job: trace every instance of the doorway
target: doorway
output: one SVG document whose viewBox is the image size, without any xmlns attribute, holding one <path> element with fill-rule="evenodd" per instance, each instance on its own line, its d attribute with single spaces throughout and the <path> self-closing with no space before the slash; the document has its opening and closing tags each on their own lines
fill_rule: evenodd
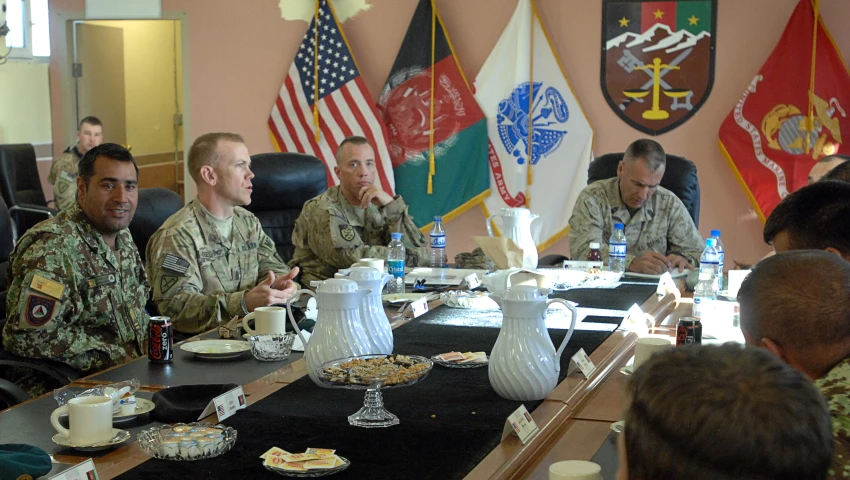
<svg viewBox="0 0 850 480">
<path fill-rule="evenodd" d="M 104 141 L 122 144 L 130 149 L 139 167 L 139 188 L 164 187 L 182 194 L 183 164 L 183 91 L 182 26 L 180 20 L 124 20 L 94 21 L 70 20 L 68 27 L 73 40 L 69 46 L 69 57 L 72 61 L 73 96 L 75 123 L 70 127 L 74 131 L 82 118 L 93 114 L 103 122 Z"/>
</svg>

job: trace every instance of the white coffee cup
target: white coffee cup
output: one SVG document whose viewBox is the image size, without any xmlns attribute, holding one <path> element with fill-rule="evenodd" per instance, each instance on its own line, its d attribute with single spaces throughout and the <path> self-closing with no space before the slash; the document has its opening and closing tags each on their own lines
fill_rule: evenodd
<svg viewBox="0 0 850 480">
<path fill-rule="evenodd" d="M 69 438 L 72 445 L 77 446 L 85 446 L 107 441 L 112 438 L 112 399 L 106 396 L 84 396 L 70 399 L 68 403 L 54 410 L 51 415 L 50 422 L 57 432 Z M 69 429 L 64 428 L 59 422 L 59 417 L 66 413 L 69 418 Z"/>
<path fill-rule="evenodd" d="M 384 265 L 384 259 L 378 258 L 363 258 L 353 264 L 352 263 L 352 267 L 360 266 L 365 267 L 370 267 L 378 269 L 379 271 L 383 271 Z"/>
<path fill-rule="evenodd" d="M 672 341 L 668 338 L 658 337 L 642 337 L 637 340 L 635 346 L 635 357 L 633 367 L 635 371 L 655 353 L 673 347 Z"/>
<path fill-rule="evenodd" d="M 601 473 L 601 466 L 595 463 L 589 461 L 575 460 L 569 460 L 567 461 L 562 461 L 551 464 L 549 468 L 549 480 L 602 480 Z"/>
<path fill-rule="evenodd" d="M 243 318 L 243 329 L 250 335 L 285 334 L 287 322 L 288 322 L 286 309 L 284 307 L 272 306 L 258 307 Z M 250 327 L 248 320 L 255 318 L 255 329 Z"/>
</svg>

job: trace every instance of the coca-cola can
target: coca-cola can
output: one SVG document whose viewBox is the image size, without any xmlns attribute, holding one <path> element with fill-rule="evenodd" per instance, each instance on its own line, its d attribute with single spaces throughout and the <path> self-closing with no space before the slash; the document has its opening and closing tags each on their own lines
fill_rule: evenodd
<svg viewBox="0 0 850 480">
<path fill-rule="evenodd" d="M 173 361 L 173 326 L 170 317 L 162 316 L 155 316 L 150 318 L 149 326 L 148 353 L 149 361 L 157 363 L 167 363 Z"/>
</svg>

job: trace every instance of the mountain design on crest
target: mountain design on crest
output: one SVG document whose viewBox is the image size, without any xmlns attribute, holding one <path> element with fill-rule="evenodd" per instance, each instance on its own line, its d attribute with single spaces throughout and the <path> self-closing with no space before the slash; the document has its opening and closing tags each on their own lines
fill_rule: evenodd
<svg viewBox="0 0 850 480">
<path fill-rule="evenodd" d="M 669 54 L 695 46 L 704 40 L 710 43 L 711 37 L 709 31 L 703 31 L 696 35 L 684 29 L 673 32 L 667 24 L 657 23 L 655 25 L 642 34 L 638 34 L 629 32 L 624 33 L 606 42 L 606 50 L 610 50 L 618 47 L 625 43 L 625 48 L 631 48 L 649 43 L 651 44 L 640 49 L 644 52 L 651 52 L 661 50 Z"/>
</svg>

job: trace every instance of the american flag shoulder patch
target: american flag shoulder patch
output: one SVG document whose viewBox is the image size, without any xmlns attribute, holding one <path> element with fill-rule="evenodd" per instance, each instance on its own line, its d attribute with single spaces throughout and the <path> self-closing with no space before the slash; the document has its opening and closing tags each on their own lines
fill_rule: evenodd
<svg viewBox="0 0 850 480">
<path fill-rule="evenodd" d="M 161 263 L 161 267 L 184 276 L 188 270 L 190 263 L 186 260 L 174 254 L 168 253 L 163 258 Z"/>
</svg>

